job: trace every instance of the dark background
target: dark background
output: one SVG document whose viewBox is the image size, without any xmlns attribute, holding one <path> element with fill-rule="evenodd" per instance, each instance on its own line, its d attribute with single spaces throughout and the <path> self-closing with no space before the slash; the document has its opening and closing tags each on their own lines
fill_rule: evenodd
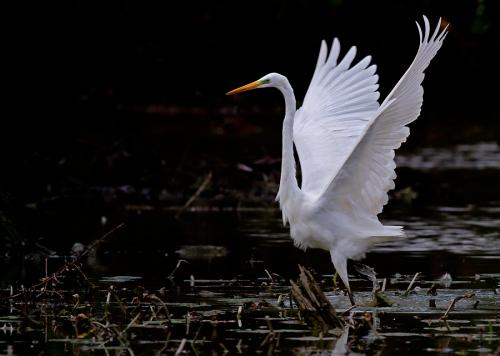
<svg viewBox="0 0 500 356">
<path fill-rule="evenodd" d="M 379 67 L 383 89 L 390 88 L 406 68 L 416 49 L 417 33 L 414 23 L 425 13 L 434 24 L 440 15 L 451 23 L 450 34 L 442 51 L 430 70 L 435 72 L 426 83 L 428 109 L 454 111 L 491 112 L 495 107 L 494 87 L 500 42 L 498 24 L 499 4 L 494 1 L 386 1 L 332 0 L 327 1 L 187 1 L 183 2 L 155 1 L 69 1 L 62 4 L 43 4 L 18 10 L 15 27 L 10 31 L 14 36 L 14 48 L 7 52 L 14 57 L 14 71 L 18 86 L 15 93 L 26 100 L 21 108 L 28 109 L 33 102 L 40 106 L 35 111 L 59 116 L 62 109 L 81 113 L 81 106 L 88 106 L 100 99 L 114 105 L 126 106 L 155 103 L 192 106 L 197 105 L 216 107 L 227 105 L 228 99 L 221 96 L 228 88 L 272 71 L 282 72 L 289 77 L 301 96 L 312 74 L 321 38 L 330 40 L 337 35 L 345 47 L 357 45 L 361 55 L 371 54 Z"/>
<path fill-rule="evenodd" d="M 9 235 L 38 236 L 56 221 L 75 220 L 88 212 L 105 215 L 128 204 L 181 205 L 191 196 L 208 172 L 213 171 L 212 184 L 200 196 L 218 204 L 256 203 L 272 206 L 276 186 L 263 186 L 262 181 L 275 183 L 279 175 L 280 129 L 283 104 L 277 91 L 259 92 L 228 98 L 224 92 L 274 71 L 286 75 L 294 87 L 300 104 L 314 69 L 321 39 L 339 37 L 344 50 L 352 45 L 358 46 L 358 58 L 370 54 L 378 67 L 383 98 L 407 68 L 416 52 L 418 35 L 415 24 L 424 13 L 434 25 L 440 16 L 450 23 L 450 32 L 442 48 L 427 72 L 422 118 L 412 128 L 412 136 L 405 148 L 421 145 L 439 146 L 458 143 L 499 140 L 498 75 L 500 40 L 499 3 L 493 0 L 445 1 L 361 1 L 355 0 L 303 1 L 118 1 L 72 0 L 60 3 L 40 2 L 33 4 L 20 2 L 6 14 L 10 24 L 3 52 L 9 63 L 4 67 L 6 98 L 0 134 L 0 180 L 2 229 Z M 85 229 L 85 219 L 81 218 L 72 230 Z M 48 219 L 46 211 L 58 211 L 57 219 Z M 254 172 L 238 169 L 239 162 L 247 166 Z"/>
</svg>

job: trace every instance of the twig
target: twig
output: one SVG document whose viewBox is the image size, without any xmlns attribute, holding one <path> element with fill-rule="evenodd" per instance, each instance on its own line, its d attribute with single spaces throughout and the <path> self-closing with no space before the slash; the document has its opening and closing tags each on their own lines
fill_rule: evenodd
<svg viewBox="0 0 500 356">
<path fill-rule="evenodd" d="M 387 278 L 384 278 L 383 281 L 381 289 L 381 292 L 385 292 L 387 282 Z"/>
<path fill-rule="evenodd" d="M 408 294 L 409 294 L 414 283 L 416 279 L 421 273 L 422 272 L 417 272 L 414 276 L 405 292 L 403 294 L 404 296 L 408 296 Z"/>
<path fill-rule="evenodd" d="M 237 323 L 239 328 L 243 327 L 242 326 L 241 315 L 243 307 L 240 305 L 238 308 L 238 310 L 236 316 Z"/>
<path fill-rule="evenodd" d="M 444 324 L 444 325 L 449 333 L 451 332 L 451 328 L 450 328 L 448 323 L 447 320 L 448 319 L 442 319 L 442 320 Z"/>
<path fill-rule="evenodd" d="M 352 310 L 358 306 L 356 305 L 352 305 L 352 306 L 345 310 L 342 314 L 343 316 L 347 316 L 351 311 Z"/>
<path fill-rule="evenodd" d="M 157 317 L 157 315 L 154 309 L 155 309 L 152 304 L 151 306 L 150 304 L 149 308 L 151 312 L 151 318 L 150 316 L 149 321 L 155 320 L 159 319 Z"/>
<path fill-rule="evenodd" d="M 34 242 L 34 246 L 45 252 L 46 254 L 50 255 L 54 255 L 55 253 L 55 251 L 53 251 L 46 247 L 42 245 L 37 242 Z"/>
<path fill-rule="evenodd" d="M 274 332 L 271 321 L 268 315 L 265 316 L 265 317 L 268 327 L 268 329 L 271 331 L 269 332 Z"/>
<path fill-rule="evenodd" d="M 427 296 L 428 295 L 436 296 L 437 294 L 437 289 L 436 284 L 433 283 L 427 292 Z"/>
<path fill-rule="evenodd" d="M 192 339 L 191 344 L 193 344 L 197 341 L 198 337 L 199 334 L 203 326 L 203 323 L 200 323 L 200 324 Z"/>
<path fill-rule="evenodd" d="M 128 309 L 126 305 L 120 298 L 115 289 L 111 285 L 111 293 L 118 305 L 123 313 L 126 318 Z"/>
<path fill-rule="evenodd" d="M 184 348 L 186 342 L 186 338 L 183 338 L 181 341 L 179 346 L 176 352 L 175 351 L 175 356 L 177 356 L 181 354 Z"/>
<path fill-rule="evenodd" d="M 274 283 L 274 280 L 272 276 L 267 269 L 263 270 L 265 271 L 271 281 L 271 283 Z"/>
<path fill-rule="evenodd" d="M 80 273 L 85 280 L 91 287 L 95 287 L 95 285 L 90 281 L 86 275 L 82 270 L 78 264 L 75 264 L 74 266 L 76 270 Z"/>
<path fill-rule="evenodd" d="M 275 336 L 274 332 L 270 331 L 269 332 L 265 337 L 259 346 L 259 349 L 266 345 L 267 344 L 273 341 Z"/>
<path fill-rule="evenodd" d="M 242 354 L 243 353 L 241 347 L 242 343 L 242 339 L 240 338 L 237 343 L 235 347 L 239 354 Z"/>
<path fill-rule="evenodd" d="M 124 337 L 129 328 L 142 316 L 142 312 L 140 312 L 136 314 L 136 315 L 122 331 L 120 331 L 117 337 L 118 338 L 120 339 Z"/>
<path fill-rule="evenodd" d="M 196 199 L 206 188 L 211 180 L 212 176 L 212 172 L 210 171 L 205 177 L 204 179 L 196 191 L 188 200 L 179 210 L 176 214 L 175 217 L 177 220 L 183 212 L 193 203 Z"/>
<path fill-rule="evenodd" d="M 471 298 L 475 296 L 475 293 L 467 293 L 467 294 L 460 296 L 456 297 L 450 304 L 448 308 L 441 318 L 441 319 L 445 319 L 447 318 L 449 313 L 454 307 L 457 302 L 462 299 L 467 298 L 467 299 Z"/>
<path fill-rule="evenodd" d="M 225 355 L 229 353 L 229 351 L 226 347 L 221 341 L 220 343 L 218 344 L 222 347 L 223 351 L 222 355 Z"/>
<path fill-rule="evenodd" d="M 179 259 L 176 265 L 172 271 L 168 276 L 167 279 L 171 281 L 172 284 L 176 284 L 174 282 L 174 276 L 176 272 L 179 268 L 183 261 L 185 263 L 189 263 L 188 261 L 181 259 Z"/>
<path fill-rule="evenodd" d="M 171 332 L 169 330 L 167 333 L 167 337 L 163 346 L 160 350 L 157 351 L 156 356 L 161 356 L 162 352 L 167 349 L 169 341 L 170 341 Z"/>
<path fill-rule="evenodd" d="M 167 306 L 163 300 L 157 296 L 153 294 L 154 295 L 149 295 L 149 298 L 152 300 L 159 302 L 161 305 L 161 306 L 165 311 L 168 322 L 171 323 L 171 320 L 168 307 Z"/>
<path fill-rule="evenodd" d="M 32 285 L 30 288 L 25 289 L 19 293 L 11 295 L 10 296 L 1 298 L 2 299 L 12 299 L 24 294 L 25 292 L 30 290 L 34 290 L 53 281 L 58 281 L 57 278 L 65 272 L 73 268 L 78 270 L 81 274 L 82 273 L 87 282 L 88 280 L 79 267 L 79 264 L 82 257 L 89 253 L 92 249 L 107 238 L 113 233 L 124 226 L 126 224 L 121 223 L 106 233 L 100 238 L 96 240 L 80 255 L 71 261 L 65 263 L 53 273 L 51 276 L 42 278 L 40 282 Z M 93 286 L 93 284 L 90 285 Z"/>
<path fill-rule="evenodd" d="M 76 260 L 79 260 L 86 255 L 101 243 L 106 240 L 109 236 L 118 230 L 124 227 L 125 225 L 124 223 L 120 223 L 120 224 L 116 226 L 107 232 L 100 238 L 96 240 L 95 240 L 90 244 L 88 246 L 77 258 Z"/>
</svg>

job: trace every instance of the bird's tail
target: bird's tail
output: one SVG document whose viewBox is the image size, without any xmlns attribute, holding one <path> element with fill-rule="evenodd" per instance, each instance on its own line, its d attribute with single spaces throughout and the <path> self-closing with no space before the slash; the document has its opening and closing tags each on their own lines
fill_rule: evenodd
<svg viewBox="0 0 500 356">
<path fill-rule="evenodd" d="M 406 236 L 402 226 L 383 226 L 384 229 L 380 232 L 375 234 L 368 237 L 370 243 L 375 244 L 394 240 L 400 238 L 405 238 Z"/>
<path fill-rule="evenodd" d="M 376 231 L 372 231 L 364 236 L 358 238 L 355 248 L 351 245 L 351 249 L 344 251 L 346 257 L 355 260 L 359 260 L 364 258 L 366 252 L 370 250 L 376 245 L 382 243 L 387 242 L 406 237 L 406 235 L 403 230 L 403 227 L 399 226 L 383 226 L 383 229 Z"/>
</svg>

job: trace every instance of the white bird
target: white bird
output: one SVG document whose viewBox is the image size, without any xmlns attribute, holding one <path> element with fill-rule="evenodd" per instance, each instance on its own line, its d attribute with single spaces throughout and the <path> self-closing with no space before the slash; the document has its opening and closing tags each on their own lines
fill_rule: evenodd
<svg viewBox="0 0 500 356">
<path fill-rule="evenodd" d="M 399 226 L 385 226 L 377 219 L 388 199 L 388 191 L 394 188 L 395 171 L 394 152 L 406 139 L 409 134 L 408 124 L 416 120 L 420 113 L 423 97 L 422 83 L 425 70 L 440 48 L 447 33 L 447 25 L 442 31 L 440 19 L 432 35 L 428 19 L 424 16 L 424 32 L 417 23 L 420 39 L 417 54 L 408 69 L 384 101 L 379 105 L 378 75 L 369 55 L 352 66 L 357 47 L 351 47 L 345 56 L 339 61 L 340 45 L 338 39 L 334 39 L 329 55 L 326 43 L 322 42 L 316 67 L 302 106 L 297 110 L 293 90 L 286 77 L 276 73 L 271 73 L 254 82 L 230 91 L 228 95 L 258 88 L 274 87 L 280 90 L 284 97 L 286 106 L 282 135 L 282 159 L 280 185 L 276 199 L 280 204 L 284 224 L 289 223 L 291 236 L 296 246 L 302 248 L 318 248 L 330 251 L 332 263 L 347 289 L 351 301 L 354 305 L 347 272 L 347 259 L 361 259 L 374 244 L 394 238 L 404 237 L 403 227 Z M 294 156 L 294 143 L 297 151 L 301 169 L 302 182 L 300 188 L 296 178 L 296 164 Z"/>
</svg>

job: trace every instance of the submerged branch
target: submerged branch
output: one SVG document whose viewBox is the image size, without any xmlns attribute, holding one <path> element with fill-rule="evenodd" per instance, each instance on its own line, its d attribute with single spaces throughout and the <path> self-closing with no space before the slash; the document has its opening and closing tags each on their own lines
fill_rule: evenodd
<svg viewBox="0 0 500 356">
<path fill-rule="evenodd" d="M 455 305 L 459 300 L 464 299 L 464 298 L 469 299 L 475 296 L 475 293 L 467 293 L 467 294 L 460 296 L 456 297 L 450 304 L 446 311 L 441 318 L 442 319 L 444 320 L 447 319 L 449 312 L 453 309 Z"/>
</svg>

